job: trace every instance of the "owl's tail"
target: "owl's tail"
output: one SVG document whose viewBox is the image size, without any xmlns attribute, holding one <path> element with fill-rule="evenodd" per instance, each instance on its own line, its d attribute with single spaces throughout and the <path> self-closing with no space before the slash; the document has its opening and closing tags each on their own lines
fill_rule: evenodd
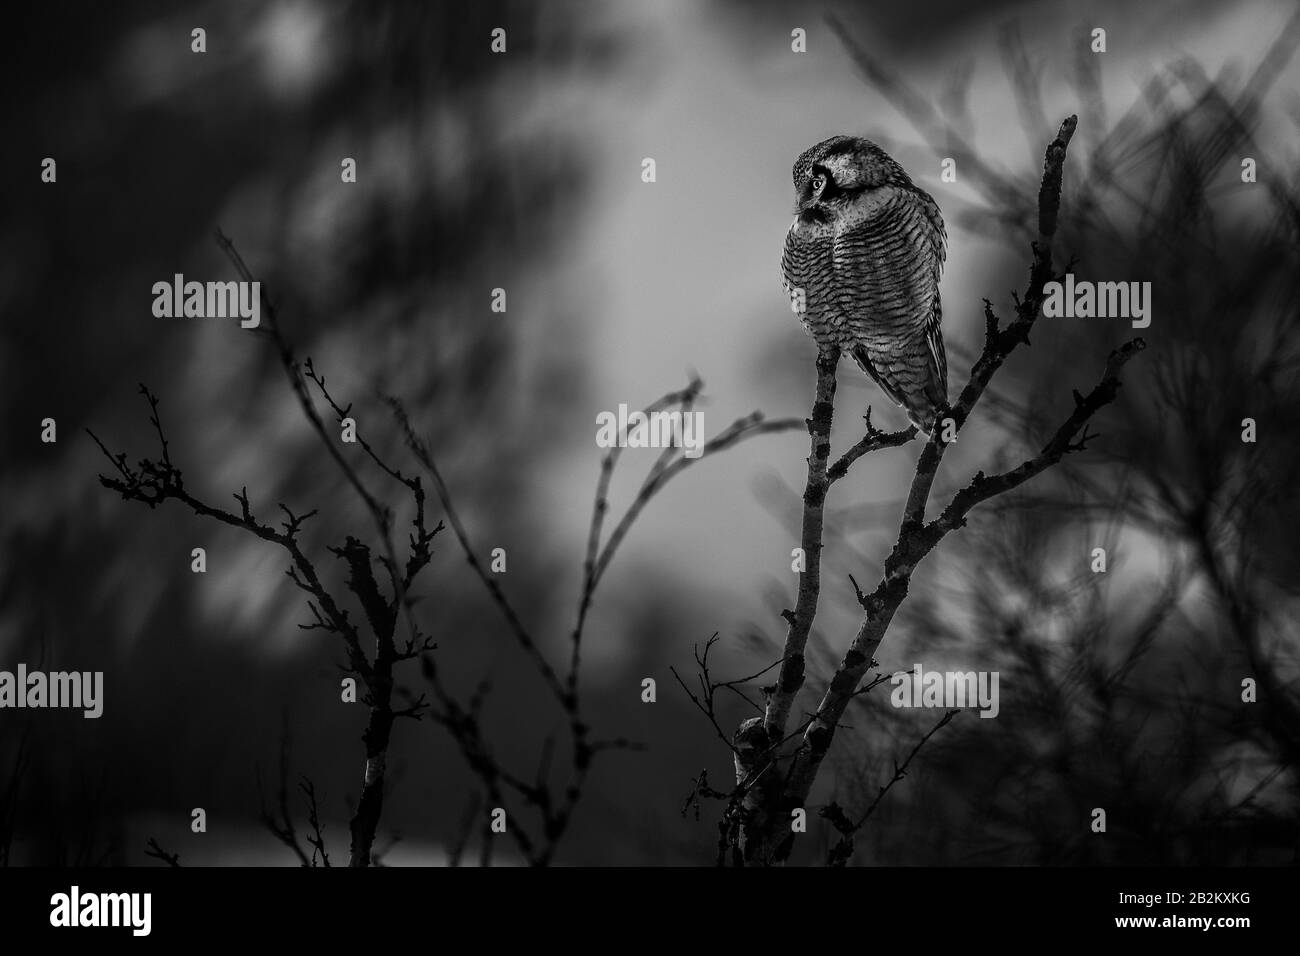
<svg viewBox="0 0 1300 956">
<path fill-rule="evenodd" d="M 852 353 L 859 366 L 873 379 L 893 402 L 904 409 L 912 423 L 927 436 L 932 433 L 938 412 L 947 402 L 946 382 L 932 362 L 922 361 L 916 366 L 901 360 L 873 362 L 865 346 L 857 345 Z"/>
</svg>

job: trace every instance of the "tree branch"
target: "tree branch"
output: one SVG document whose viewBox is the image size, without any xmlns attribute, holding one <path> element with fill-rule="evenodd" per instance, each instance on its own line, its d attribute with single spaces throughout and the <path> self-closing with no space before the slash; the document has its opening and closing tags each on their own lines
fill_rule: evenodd
<svg viewBox="0 0 1300 956">
<path fill-rule="evenodd" d="M 819 815 L 829 820 L 840 834 L 840 840 L 829 850 L 827 862 L 829 866 L 845 866 L 853 856 L 853 836 L 863 827 L 891 789 L 904 778 L 913 760 L 928 741 L 960 713 L 959 709 L 947 710 L 927 733 L 923 735 L 900 765 L 895 759 L 893 776 L 879 788 L 876 796 L 856 821 L 850 819 L 834 801 L 819 810 Z"/>
<path fill-rule="evenodd" d="M 776 687 L 768 699 L 763 726 L 769 739 L 778 739 L 782 736 L 794 698 L 803 685 L 805 664 L 804 651 L 817 609 L 820 592 L 820 572 L 825 500 L 830 481 L 827 471 L 836 385 L 836 371 L 840 355 L 838 348 L 820 349 L 816 360 L 816 386 L 811 418 L 805 422 L 812 441 L 804 497 L 801 540 L 804 568 L 800 575 L 797 601 L 793 613 L 787 616 L 788 628 Z"/>
<path fill-rule="evenodd" d="M 1145 346 L 1138 338 L 1111 353 L 1099 382 L 1085 397 L 1075 393 L 1074 409 L 1037 456 L 1000 475 L 977 474 L 968 486 L 957 493 L 938 517 L 926 524 L 926 507 L 946 446 L 943 435 L 951 429 L 936 427 L 920 453 L 900 520 L 898 535 L 878 586 L 868 595 L 852 582 L 863 611 L 862 623 L 827 685 L 820 704 L 807 723 L 787 769 L 746 793 L 736 846 L 739 858 L 748 863 L 780 862 L 788 855 L 792 839 L 785 825 L 789 808 L 804 806 L 845 709 L 854 697 L 897 610 L 906 598 L 912 572 L 948 532 L 964 526 L 968 512 L 979 503 L 1012 490 L 1088 444 L 1088 419 L 1117 396 L 1122 367 Z M 791 702 L 803 683 L 803 651 L 820 596 L 814 556 L 820 557 L 822 531 L 821 512 L 826 487 L 867 451 L 910 440 L 907 432 L 882 437 L 867 422 L 867 436 L 827 470 L 823 434 L 828 440 L 833 399 L 833 370 L 819 354 L 817 391 L 811 428 L 813 444 L 805 502 L 803 545 L 809 568 L 801 578 L 797 610 L 783 613 L 789 624 L 781 678 L 769 703 L 762 740 L 752 741 L 764 756 L 737 764 L 737 778 L 751 779 L 784 758 L 765 744 L 780 737 Z M 1064 160 L 1078 120 L 1070 115 L 1046 150 L 1039 196 L 1038 237 L 1033 244 L 1028 288 L 1016 302 L 1016 317 L 1004 329 L 986 299 L 984 347 L 955 403 L 940 411 L 939 420 L 950 418 L 958 431 L 967 422 L 993 376 L 1018 346 L 1029 343 L 1029 334 L 1041 310 L 1052 273 L 1052 244 L 1058 222 Z M 756 734 L 755 720 L 743 722 L 737 736 Z"/>
</svg>

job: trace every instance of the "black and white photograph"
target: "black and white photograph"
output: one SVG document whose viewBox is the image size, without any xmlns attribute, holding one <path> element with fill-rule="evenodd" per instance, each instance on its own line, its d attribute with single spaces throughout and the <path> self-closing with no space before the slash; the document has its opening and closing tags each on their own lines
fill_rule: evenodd
<svg viewBox="0 0 1300 956">
<path fill-rule="evenodd" d="M 260 937 L 315 944 L 384 930 L 358 913 L 396 896 L 424 900 L 390 919 L 418 921 L 523 893 L 545 914 L 588 904 L 571 941 L 604 939 L 605 899 L 638 899 L 629 914 L 709 912 L 734 940 L 769 907 L 816 926 L 818 908 L 870 909 L 870 935 L 938 927 L 958 895 L 1015 943 L 1051 931 L 1232 945 L 1277 928 L 1257 887 L 1290 885 L 1300 854 L 1300 7 L 1290 0 L 1012 2 L 814 0 L 184 0 L 58 2 L 15 8 L 0 29 L 4 114 L 0 196 L 0 841 L 0 920 L 17 930 L 98 943 L 200 939 L 195 912 L 282 914 Z M 714 870 L 784 869 L 758 885 Z"/>
</svg>

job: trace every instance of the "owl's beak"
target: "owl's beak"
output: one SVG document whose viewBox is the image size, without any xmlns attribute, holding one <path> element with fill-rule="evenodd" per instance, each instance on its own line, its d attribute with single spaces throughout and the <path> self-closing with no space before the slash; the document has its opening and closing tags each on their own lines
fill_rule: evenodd
<svg viewBox="0 0 1300 956">
<path fill-rule="evenodd" d="M 801 216 L 804 212 L 808 210 L 812 202 L 812 195 L 809 187 L 806 182 L 797 192 L 793 209 L 793 213 L 797 216 Z"/>
<path fill-rule="evenodd" d="M 799 221 L 808 224 L 828 221 L 830 217 L 828 211 L 823 207 L 811 203 L 801 204 L 796 205 L 795 214 Z"/>
</svg>

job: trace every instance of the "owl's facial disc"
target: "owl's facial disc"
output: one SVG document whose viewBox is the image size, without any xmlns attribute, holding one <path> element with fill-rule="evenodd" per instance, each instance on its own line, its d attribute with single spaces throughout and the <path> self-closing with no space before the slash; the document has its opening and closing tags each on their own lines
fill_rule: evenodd
<svg viewBox="0 0 1300 956">
<path fill-rule="evenodd" d="M 809 170 L 799 192 L 795 211 L 804 222 L 826 221 L 832 216 L 828 204 L 833 202 L 837 194 L 834 178 L 829 170 L 821 164 L 814 164 Z"/>
</svg>

